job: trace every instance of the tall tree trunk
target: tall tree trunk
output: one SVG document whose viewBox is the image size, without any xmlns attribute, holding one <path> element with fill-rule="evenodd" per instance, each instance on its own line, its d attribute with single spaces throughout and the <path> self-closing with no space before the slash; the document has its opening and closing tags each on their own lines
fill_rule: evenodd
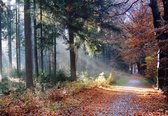
<svg viewBox="0 0 168 116">
<path fill-rule="evenodd" d="M 0 75 L 2 78 L 3 73 L 2 75 L 2 24 L 1 26 L 2 20 L 2 8 L 0 6 Z"/>
<path fill-rule="evenodd" d="M 68 19 L 67 25 L 69 37 L 70 54 L 70 69 L 71 77 L 72 81 L 75 81 L 77 79 L 76 74 L 76 57 L 75 48 L 73 47 L 74 43 L 74 30 L 72 29 L 73 27 L 72 28 L 71 24 L 73 20 L 72 13 L 73 15 L 73 10 L 71 8 L 73 5 L 75 1 L 73 0 L 68 0 L 67 2 L 67 6 L 66 7 L 71 9 L 69 10 L 67 10 L 66 15 L 67 13 Z"/>
<path fill-rule="evenodd" d="M 57 67 L 56 60 L 56 46 L 57 42 L 56 44 L 56 38 L 54 38 L 54 75 L 56 78 L 56 65 Z"/>
<path fill-rule="evenodd" d="M 7 27 L 8 33 L 8 50 L 9 64 L 9 72 L 11 72 L 12 68 L 12 44 L 11 31 L 11 13 L 10 0 L 8 0 L 7 4 L 8 8 L 7 12 L 8 14 L 8 19 L 7 17 L 8 25 L 7 23 L 8 29 Z"/>
<path fill-rule="evenodd" d="M 160 54 L 159 61 L 158 76 L 158 83 L 157 81 L 158 85 L 158 88 L 162 89 L 163 87 L 168 85 L 167 76 L 168 72 L 167 74 L 167 66 L 168 68 L 167 60 L 164 60 L 168 58 L 168 43 L 164 40 L 167 39 L 168 39 L 167 35 L 168 35 L 167 33 L 164 33 L 158 32 L 155 34 L 159 37 L 155 38 L 159 40 L 159 47 L 160 51 L 159 56 Z M 152 10 L 153 15 L 153 19 L 154 27 L 156 28 L 160 28 L 161 26 L 161 22 L 160 24 L 161 19 L 160 12 L 159 14 L 159 9 L 157 4 L 157 0 L 150 0 L 150 6 Z M 168 11 L 167 7 L 168 8 L 167 4 L 168 0 L 163 0 L 164 8 L 164 16 L 165 20 L 167 17 Z"/>
<path fill-rule="evenodd" d="M 41 38 L 40 36 L 41 40 L 41 52 L 40 50 L 41 58 L 41 70 L 43 74 L 44 68 L 44 61 L 43 58 L 44 60 L 43 54 L 44 56 L 43 51 L 44 51 L 43 48 L 43 32 L 42 19 L 43 21 L 42 16 L 42 0 L 41 0 L 40 5 L 40 34 Z"/>
<path fill-rule="evenodd" d="M 69 27 L 69 36 L 70 50 L 70 68 L 72 81 L 75 81 L 77 77 L 76 76 L 76 59 L 75 48 L 71 46 L 74 44 L 74 37 L 73 33 Z"/>
<path fill-rule="evenodd" d="M 30 0 L 25 0 L 24 3 L 24 24 L 25 28 L 24 26 L 25 36 L 25 54 L 26 70 L 26 87 L 28 88 L 33 87 L 33 73 L 32 58 L 32 47 L 31 32 L 31 23 L 30 8 Z"/>
<path fill-rule="evenodd" d="M 163 39 L 165 39 L 163 42 L 162 39 L 159 45 L 160 49 L 160 62 L 161 60 L 160 64 L 160 68 L 159 66 L 160 70 L 158 71 L 160 71 L 158 75 L 159 76 L 164 78 L 164 82 L 163 84 L 164 88 L 166 86 L 168 86 L 168 32 L 164 33 L 163 34 Z M 168 0 L 161 0 L 163 1 L 164 13 L 163 19 L 167 22 L 168 22 Z"/>
<path fill-rule="evenodd" d="M 32 1 L 34 2 L 34 55 L 35 59 L 34 57 L 35 62 L 34 60 L 35 64 L 35 67 L 36 77 L 39 77 L 39 73 L 38 60 L 38 55 L 37 42 L 37 38 L 36 34 L 37 36 L 36 27 L 36 13 L 35 15 L 36 11 L 36 0 Z"/>
<path fill-rule="evenodd" d="M 20 21 L 19 7 L 19 0 L 16 0 L 16 4 L 18 5 L 16 9 L 16 55 L 17 69 L 17 75 L 20 79 L 20 37 L 19 39 L 20 35 L 19 37 L 20 29 L 20 25 L 19 27 L 20 23 L 19 25 Z"/>
<path fill-rule="evenodd" d="M 51 60 L 52 56 L 51 58 L 51 53 L 48 49 L 48 73 L 51 74 Z"/>
</svg>

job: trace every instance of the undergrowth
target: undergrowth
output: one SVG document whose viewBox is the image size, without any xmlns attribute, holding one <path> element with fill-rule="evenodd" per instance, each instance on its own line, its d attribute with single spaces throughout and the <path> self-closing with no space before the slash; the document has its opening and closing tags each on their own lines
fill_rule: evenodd
<svg viewBox="0 0 168 116">
<path fill-rule="evenodd" d="M 2 96 L 0 99 L 0 115 L 4 116 L 9 115 L 46 115 L 50 116 L 55 114 L 56 110 L 57 109 L 61 108 L 66 107 L 73 104 L 73 102 L 77 102 L 73 100 L 73 96 L 78 93 L 84 90 L 101 86 L 105 86 L 105 85 L 113 83 L 115 79 L 114 74 L 111 73 L 110 75 L 106 77 L 104 73 L 101 73 L 97 78 L 93 79 L 94 78 L 86 79 L 80 79 L 76 81 L 73 82 L 69 81 L 57 82 L 53 88 L 47 89 L 43 92 L 37 86 L 33 89 L 23 90 L 25 89 L 14 91 L 10 91 L 10 85 L 9 88 L 4 86 L 6 85 L 4 84 L 9 82 L 9 79 L 7 82 L 5 81 L 3 86 L 8 90 L 10 94 L 7 96 Z M 65 100 L 66 100 L 69 99 L 69 100 L 66 104 Z M 7 87 L 9 85 L 7 84 L 6 84 Z"/>
</svg>

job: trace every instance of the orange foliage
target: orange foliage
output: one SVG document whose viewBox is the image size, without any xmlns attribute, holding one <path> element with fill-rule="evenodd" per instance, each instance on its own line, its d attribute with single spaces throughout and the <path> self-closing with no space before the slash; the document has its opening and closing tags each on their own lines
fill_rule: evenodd
<svg viewBox="0 0 168 116">
<path fill-rule="evenodd" d="M 147 56 L 154 55 L 154 53 L 156 57 L 157 53 L 156 55 L 158 48 L 157 40 L 155 38 L 155 34 L 153 24 L 153 20 L 151 10 L 149 6 L 141 4 L 139 9 L 134 9 L 131 14 L 128 15 L 129 19 L 129 22 L 124 23 L 123 27 L 126 31 L 126 34 L 128 38 L 125 42 L 127 44 L 127 48 L 124 52 L 123 50 L 123 56 L 125 60 L 129 63 L 135 63 L 140 61 L 140 58 Z"/>
</svg>

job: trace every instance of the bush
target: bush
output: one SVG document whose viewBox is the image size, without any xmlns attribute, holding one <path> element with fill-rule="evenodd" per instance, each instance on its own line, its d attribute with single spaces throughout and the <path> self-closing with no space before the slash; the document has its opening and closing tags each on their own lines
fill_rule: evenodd
<svg viewBox="0 0 168 116">
<path fill-rule="evenodd" d="M 9 89 L 11 88 L 10 84 L 10 80 L 6 77 L 4 77 L 3 79 L 2 77 L 1 85 L 1 89 L 3 94 L 8 95 L 9 94 L 11 90 Z"/>
<path fill-rule="evenodd" d="M 58 72 L 57 70 L 56 77 L 57 82 L 61 82 L 70 81 L 71 80 L 70 77 L 68 77 L 66 73 L 62 70 L 59 70 Z"/>
<path fill-rule="evenodd" d="M 54 75 L 54 73 L 51 74 L 45 77 L 45 81 L 46 83 L 50 83 L 55 85 L 59 82 L 71 81 L 70 77 L 68 77 L 66 73 L 62 70 L 60 70 L 56 72 L 56 75 Z"/>
<path fill-rule="evenodd" d="M 145 61 L 146 59 L 146 64 L 145 77 L 155 82 L 158 80 L 156 80 L 157 74 L 157 66 L 156 68 L 157 64 L 157 59 L 156 58 L 152 56 L 150 56 L 146 57 Z"/>
<path fill-rule="evenodd" d="M 20 70 L 19 72 L 19 76 L 17 73 L 17 69 L 13 68 L 9 73 L 11 74 L 9 76 L 14 78 L 18 78 L 19 77 L 23 79 L 25 76 L 25 70 Z"/>
</svg>

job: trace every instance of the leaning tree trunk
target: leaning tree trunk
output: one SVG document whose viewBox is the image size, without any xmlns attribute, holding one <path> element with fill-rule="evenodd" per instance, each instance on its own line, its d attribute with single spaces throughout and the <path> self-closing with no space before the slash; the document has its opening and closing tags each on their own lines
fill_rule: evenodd
<svg viewBox="0 0 168 116">
<path fill-rule="evenodd" d="M 26 70 L 26 87 L 28 88 L 33 87 L 33 73 L 32 58 L 32 47 L 31 32 L 31 23 L 30 8 L 30 0 L 25 0 L 24 3 L 24 24 L 25 28 L 24 26 L 25 36 L 25 54 Z"/>
</svg>

